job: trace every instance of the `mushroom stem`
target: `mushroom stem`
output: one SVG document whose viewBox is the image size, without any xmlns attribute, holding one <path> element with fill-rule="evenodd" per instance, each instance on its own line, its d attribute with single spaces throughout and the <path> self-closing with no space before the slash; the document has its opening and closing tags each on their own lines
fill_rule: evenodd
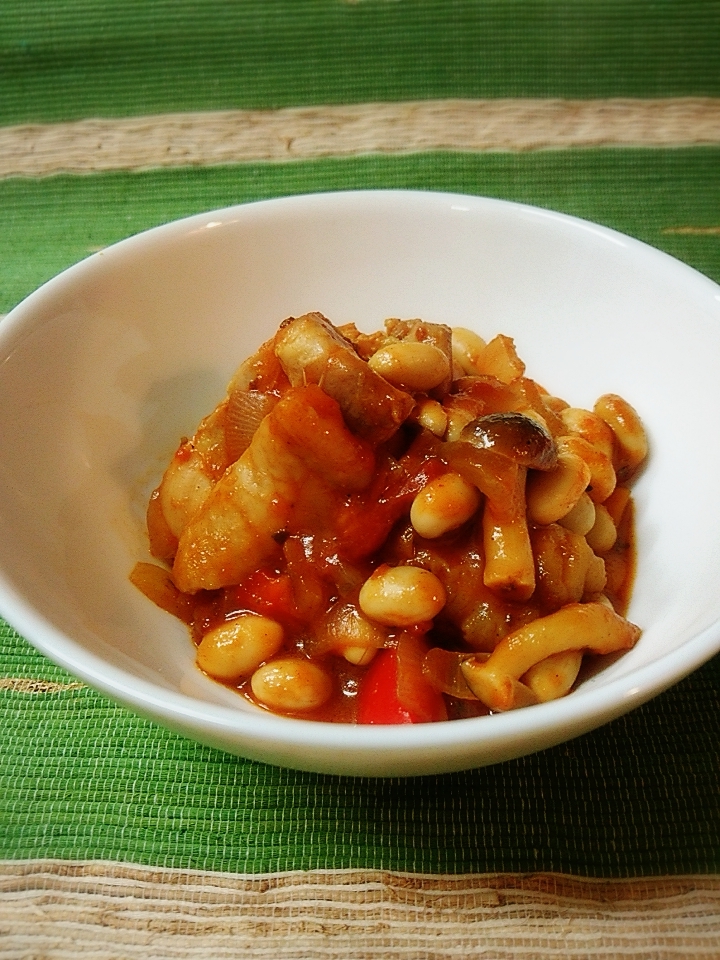
<svg viewBox="0 0 720 960">
<path fill-rule="evenodd" d="M 503 711 L 520 705 L 515 702 L 516 690 L 515 685 L 531 667 L 550 656 L 568 650 L 588 650 L 601 655 L 631 648 L 640 636 L 640 629 L 617 614 L 603 603 L 571 603 L 553 613 L 527 624 L 502 639 L 487 660 L 483 662 L 474 658 L 464 661 L 461 670 L 470 688 L 491 710 Z"/>
</svg>

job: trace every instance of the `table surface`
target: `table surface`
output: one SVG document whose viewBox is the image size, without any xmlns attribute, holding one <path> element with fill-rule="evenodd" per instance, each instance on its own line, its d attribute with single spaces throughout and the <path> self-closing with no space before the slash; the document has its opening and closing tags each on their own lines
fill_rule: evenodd
<svg viewBox="0 0 720 960">
<path fill-rule="evenodd" d="M 126 711 L 51 664 L 5 623 L 0 624 L 0 957 L 459 957 L 720 957 L 720 658 L 716 658 L 660 697 L 608 726 L 553 749 L 494 767 L 429 778 L 372 780 L 299 773 L 238 759 L 178 737 Z M 141 230 L 188 214 L 254 199 L 325 190 L 392 187 L 456 191 L 527 202 L 599 222 L 645 240 L 720 282 L 720 2 L 709 0 L 507 0 L 246 0 L 221 4 L 195 0 L 6 0 L 0 13 L 0 306 L 2 315 L 48 278 L 97 249 Z"/>
</svg>

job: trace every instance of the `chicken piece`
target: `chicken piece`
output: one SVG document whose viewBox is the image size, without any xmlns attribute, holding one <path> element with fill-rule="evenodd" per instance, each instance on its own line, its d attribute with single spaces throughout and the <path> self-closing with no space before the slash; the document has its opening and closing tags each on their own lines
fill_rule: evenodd
<svg viewBox="0 0 720 960">
<path fill-rule="evenodd" d="M 178 539 L 187 525 L 206 500 L 215 484 L 223 474 L 229 463 L 225 440 L 225 414 L 227 402 L 223 400 L 210 415 L 203 419 L 192 439 L 183 439 L 166 470 L 157 491 L 157 497 L 161 513 L 155 525 L 162 519 L 173 536 Z M 154 537 L 151 529 L 151 543 Z M 157 551 L 153 550 L 154 555 L 159 556 Z"/>
<path fill-rule="evenodd" d="M 245 576 L 279 556 L 283 537 L 311 527 L 329 511 L 339 495 L 364 489 L 371 481 L 376 466 L 371 446 L 348 431 L 338 404 L 315 385 L 288 390 L 261 423 L 246 451 L 227 470 L 181 534 L 173 568 L 173 581 L 185 594 L 239 583 Z"/>
<path fill-rule="evenodd" d="M 249 444 L 253 431 L 289 384 L 274 353 L 272 340 L 265 343 L 240 366 L 229 386 L 228 394 L 207 417 L 201 421 L 191 439 L 183 438 L 153 495 L 148 520 L 152 554 L 161 559 L 171 559 L 174 552 L 170 545 L 181 536 L 184 529 L 206 500 L 215 485 L 227 468 Z"/>
<path fill-rule="evenodd" d="M 395 388 L 370 368 L 353 347 L 321 313 L 310 313 L 298 318 L 290 318 L 282 324 L 275 337 L 275 352 L 292 385 L 317 384 L 339 404 L 347 424 L 354 433 L 375 445 L 390 439 L 406 419 L 415 405 L 415 399 L 406 392 Z"/>
</svg>

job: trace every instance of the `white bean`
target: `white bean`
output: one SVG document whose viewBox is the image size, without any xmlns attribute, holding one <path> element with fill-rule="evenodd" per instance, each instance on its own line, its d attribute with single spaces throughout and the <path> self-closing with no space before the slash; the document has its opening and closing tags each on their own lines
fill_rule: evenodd
<svg viewBox="0 0 720 960">
<path fill-rule="evenodd" d="M 410 520 L 415 530 L 424 538 L 433 539 L 459 527 L 474 515 L 480 503 L 479 491 L 459 474 L 454 472 L 448 472 L 432 481 L 417 494 L 413 501 L 410 512 Z"/>
<path fill-rule="evenodd" d="M 648 453 L 648 440 L 640 417 L 632 406 L 620 396 L 613 394 L 607 394 L 600 397 L 594 406 L 594 412 L 609 425 L 613 432 L 619 448 L 616 452 L 616 469 L 623 480 L 634 471 L 646 457 Z"/>
<path fill-rule="evenodd" d="M 384 566 L 378 567 L 363 585 L 359 595 L 359 606 L 367 617 L 385 625 L 405 627 L 430 621 L 440 612 L 446 601 L 445 589 L 437 577 L 425 569 L 408 565 L 395 567 Z"/>
<path fill-rule="evenodd" d="M 377 651 L 377 647 L 352 646 L 346 647 L 343 651 L 343 656 L 346 661 L 355 665 L 365 666 L 371 662 Z"/>
<path fill-rule="evenodd" d="M 209 631 L 203 638 L 197 649 L 197 664 L 204 672 L 218 680 L 229 682 L 248 676 L 262 663 L 275 655 L 282 646 L 284 633 L 282 626 L 272 619 L 259 615 L 248 613 L 220 625 Z"/>
<path fill-rule="evenodd" d="M 454 327 L 452 331 L 452 351 L 454 364 L 459 367 L 462 374 L 477 375 L 478 371 L 477 365 L 480 357 L 486 346 L 486 341 L 473 331 L 462 327 Z"/>
<path fill-rule="evenodd" d="M 558 442 L 558 463 L 552 470 L 544 472 L 533 471 L 529 474 L 526 493 L 529 518 L 536 523 L 544 525 L 556 522 L 571 511 L 587 488 L 591 478 L 590 468 L 578 455 L 566 448 L 563 442 L 567 438 L 561 438 Z"/>
<path fill-rule="evenodd" d="M 568 432 L 582 437 L 603 452 L 608 458 L 612 460 L 614 442 L 613 433 L 609 425 L 595 413 L 581 408 L 567 407 L 560 412 L 560 416 Z"/>
<path fill-rule="evenodd" d="M 258 701 L 273 710 L 291 713 L 308 711 L 322 706 L 332 695 L 332 681 L 328 673 L 319 666 L 309 661 L 295 657 L 273 659 L 256 670 L 251 679 L 251 689 Z"/>
<path fill-rule="evenodd" d="M 373 370 L 393 385 L 406 390 L 426 392 L 440 385 L 450 374 L 450 362 L 445 353 L 433 344 L 423 341 L 399 341 L 384 346 L 369 358 L 368 364 Z"/>
<path fill-rule="evenodd" d="M 349 662 L 359 665 L 365 665 L 371 661 L 377 649 L 385 645 L 389 632 L 378 623 L 368 618 L 353 604 L 337 604 L 329 612 L 327 616 L 316 632 L 316 639 L 321 639 L 328 650 L 340 654 Z"/>
<path fill-rule="evenodd" d="M 602 554 L 608 552 L 615 544 L 617 537 L 617 530 L 608 510 L 603 504 L 597 504 L 595 510 L 595 521 L 591 529 L 586 534 L 586 540 L 596 554 Z"/>
<path fill-rule="evenodd" d="M 569 692 L 577 677 L 582 663 L 583 655 L 582 650 L 569 650 L 553 654 L 536 664 L 523 676 L 522 680 L 535 694 L 541 702 L 547 702 L 564 696 Z"/>
<path fill-rule="evenodd" d="M 596 509 L 595 505 L 587 493 L 583 493 L 573 508 L 563 517 L 559 521 L 560 525 L 573 532 L 585 536 L 592 528 L 596 519 Z"/>
</svg>

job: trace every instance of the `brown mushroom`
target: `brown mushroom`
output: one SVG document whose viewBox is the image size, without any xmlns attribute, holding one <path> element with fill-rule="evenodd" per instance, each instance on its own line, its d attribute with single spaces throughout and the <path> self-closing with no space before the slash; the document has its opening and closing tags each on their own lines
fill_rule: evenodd
<svg viewBox="0 0 720 960">
<path fill-rule="evenodd" d="M 504 412 L 479 417 L 466 425 L 457 441 L 446 444 L 447 458 L 452 468 L 476 485 L 486 498 L 482 519 L 483 540 L 485 559 L 483 578 L 485 585 L 499 596 L 518 601 L 528 600 L 535 588 L 535 566 L 528 532 L 525 505 L 525 483 L 527 468 L 550 470 L 557 460 L 557 451 L 553 437 L 536 419 L 517 412 Z"/>
<path fill-rule="evenodd" d="M 552 435 L 537 419 L 518 412 L 500 412 L 478 417 L 465 426 L 460 436 L 460 442 L 466 442 L 479 449 L 492 450 L 508 458 L 519 465 L 538 470 L 551 470 L 557 462 L 557 449 Z"/>
</svg>

